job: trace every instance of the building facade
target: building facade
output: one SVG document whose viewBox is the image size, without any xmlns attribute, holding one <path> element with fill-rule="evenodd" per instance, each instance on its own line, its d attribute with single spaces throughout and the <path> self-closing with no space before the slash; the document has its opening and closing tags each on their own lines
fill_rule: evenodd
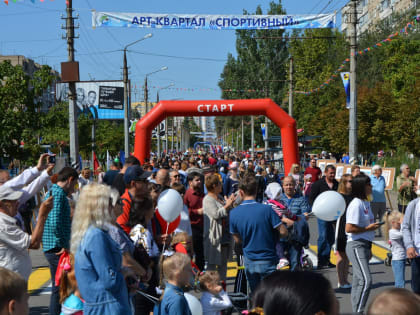
<svg viewBox="0 0 420 315">
<path fill-rule="evenodd" d="M 417 7 L 420 0 L 360 0 L 357 5 L 358 23 L 357 33 L 360 34 L 366 31 L 373 31 L 376 24 L 381 21 L 386 19 L 394 13 L 398 13 L 402 14 Z M 348 14 L 351 10 L 350 2 L 341 10 L 342 20 L 341 31 L 346 32 L 348 28 L 349 24 L 347 23 L 348 19 Z"/>
</svg>

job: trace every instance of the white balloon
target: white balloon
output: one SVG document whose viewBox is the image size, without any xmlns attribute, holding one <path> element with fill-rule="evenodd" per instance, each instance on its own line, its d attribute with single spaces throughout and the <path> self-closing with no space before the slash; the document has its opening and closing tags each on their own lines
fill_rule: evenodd
<svg viewBox="0 0 420 315">
<path fill-rule="evenodd" d="M 335 191 L 330 190 L 322 193 L 316 198 L 314 202 L 312 207 L 312 211 L 317 218 L 327 221 L 334 221 L 338 219 L 345 211 L 346 205 L 345 201 L 342 195 Z"/>
<path fill-rule="evenodd" d="M 180 214 L 182 210 L 183 206 L 183 200 L 180 194 L 176 190 L 172 189 L 168 189 L 163 191 L 160 195 L 158 199 L 157 207 L 159 211 L 159 213 L 166 222 L 170 223 L 174 221 Z"/>
<path fill-rule="evenodd" d="M 184 295 L 188 303 L 192 315 L 202 315 L 203 313 L 201 302 L 194 296 L 188 293 L 184 293 Z"/>
</svg>

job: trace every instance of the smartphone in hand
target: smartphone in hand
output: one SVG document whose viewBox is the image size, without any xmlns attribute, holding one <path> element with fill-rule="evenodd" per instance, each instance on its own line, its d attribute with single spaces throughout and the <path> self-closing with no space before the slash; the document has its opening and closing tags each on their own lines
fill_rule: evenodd
<svg viewBox="0 0 420 315">
<path fill-rule="evenodd" d="M 50 155 L 48 158 L 48 163 L 51 164 L 55 164 L 56 162 L 56 156 L 54 155 Z"/>
</svg>

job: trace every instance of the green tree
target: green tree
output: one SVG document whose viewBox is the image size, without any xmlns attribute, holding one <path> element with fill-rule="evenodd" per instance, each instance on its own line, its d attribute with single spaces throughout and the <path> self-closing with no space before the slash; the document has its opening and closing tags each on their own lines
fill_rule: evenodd
<svg viewBox="0 0 420 315">
<path fill-rule="evenodd" d="M 39 154 L 40 148 L 37 144 L 38 140 L 36 136 L 40 127 L 40 107 L 38 102 L 39 98 L 55 78 L 52 74 L 50 66 L 42 66 L 41 69 L 35 72 L 32 78 L 25 73 L 20 65 L 13 66 L 10 61 L 5 61 L 0 64 L 0 122 L 1 126 L 0 133 L 0 155 L 21 159 L 29 159 L 34 158 Z M 22 147 L 20 146 L 21 142 L 26 144 Z"/>
<path fill-rule="evenodd" d="M 68 121 L 69 117 L 68 102 L 62 102 L 53 107 L 46 113 L 42 117 L 42 127 L 40 134 L 42 135 L 43 143 L 53 145 L 52 151 L 56 153 L 60 151 L 69 153 L 69 125 Z M 124 133 L 122 121 L 97 120 L 96 122 L 95 153 L 102 162 L 106 159 L 106 151 L 108 150 L 111 155 L 117 155 L 121 148 L 121 145 L 124 141 Z M 93 121 L 91 116 L 81 115 L 78 118 L 79 152 L 83 158 L 91 158 L 92 142 L 91 132 Z"/>
<path fill-rule="evenodd" d="M 221 79 L 219 85 L 222 90 L 222 98 L 231 99 L 271 98 L 280 105 L 285 92 L 286 69 L 285 69 L 289 54 L 287 48 L 287 41 L 281 37 L 285 36 L 285 30 L 238 30 L 236 33 L 236 58 L 231 54 L 228 55 L 227 62 L 221 75 Z M 217 117 L 215 122 L 217 131 L 219 136 L 223 128 L 230 130 L 239 128 L 243 117 L 233 116 L 228 117 Z M 286 13 L 281 4 L 281 0 L 277 2 L 271 2 L 267 14 L 272 14 L 281 15 Z M 245 125 L 244 132 L 245 147 L 249 147 L 251 136 L 250 125 Z M 257 6 L 255 14 L 258 15 L 264 14 L 261 7 Z M 258 137 L 256 137 L 257 144 L 262 145 L 263 141 Z M 262 116 L 257 123 L 263 122 Z M 274 133 L 278 132 L 278 128 L 275 129 Z M 243 14 L 249 14 L 246 10 Z M 248 116 L 245 121 L 249 122 Z"/>
</svg>

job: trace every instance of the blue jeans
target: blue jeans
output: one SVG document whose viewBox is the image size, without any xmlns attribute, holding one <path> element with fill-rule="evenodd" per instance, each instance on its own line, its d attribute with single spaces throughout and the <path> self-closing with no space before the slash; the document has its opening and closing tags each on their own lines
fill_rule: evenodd
<svg viewBox="0 0 420 315">
<path fill-rule="evenodd" d="M 420 257 L 419 257 L 412 259 L 411 266 L 412 271 L 412 275 L 411 286 L 414 293 L 419 294 L 420 294 Z"/>
<path fill-rule="evenodd" d="M 391 262 L 393 273 L 394 273 L 395 285 L 396 288 L 405 288 L 405 259 L 403 260 L 392 260 Z"/>
<path fill-rule="evenodd" d="M 302 246 L 294 244 L 288 244 L 288 251 L 290 262 L 290 270 L 293 271 L 300 270 L 301 268 L 300 259 L 302 250 Z"/>
<path fill-rule="evenodd" d="M 59 255 L 56 255 L 56 252 L 44 252 L 44 254 L 49 264 L 50 272 L 51 273 L 52 291 L 50 300 L 49 313 L 51 315 L 59 315 L 61 311 L 61 305 L 59 301 L 59 287 L 55 286 L 55 276 L 58 265 L 58 264 L 60 257 Z"/>
<path fill-rule="evenodd" d="M 270 261 L 272 260 L 262 260 L 254 261 L 247 259 L 245 256 L 244 259 L 245 273 L 250 289 L 252 293 L 256 288 L 261 280 L 276 270 L 276 266 L 277 262 L 276 260 Z"/>
<path fill-rule="evenodd" d="M 331 248 L 334 243 L 335 234 L 334 232 L 333 223 L 328 221 L 320 220 L 322 219 L 317 219 L 318 225 L 318 234 L 319 234 L 317 243 L 318 243 L 318 266 L 327 265 L 330 261 L 330 256 Z"/>
</svg>

